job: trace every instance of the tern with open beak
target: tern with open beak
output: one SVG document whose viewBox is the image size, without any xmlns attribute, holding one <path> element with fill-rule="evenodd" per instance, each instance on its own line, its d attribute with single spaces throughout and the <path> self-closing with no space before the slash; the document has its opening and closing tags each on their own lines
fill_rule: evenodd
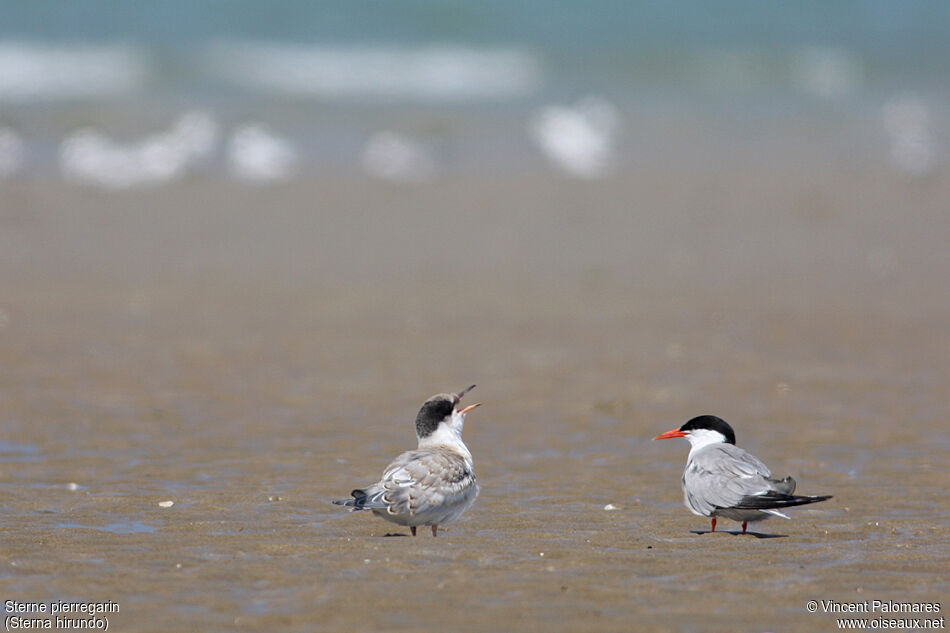
<svg viewBox="0 0 950 633">
<path fill-rule="evenodd" d="M 411 534 L 415 537 L 418 526 L 430 526 L 434 538 L 438 533 L 438 527 L 457 519 L 473 504 L 480 490 L 473 468 L 473 457 L 461 438 L 466 415 L 481 403 L 472 404 L 460 409 L 458 405 L 462 397 L 476 386 L 472 385 L 456 394 L 445 393 L 432 396 L 422 406 L 415 420 L 418 448 L 400 455 L 386 468 L 379 482 L 351 492 L 352 498 L 334 501 L 335 504 L 351 507 L 351 511 L 370 510 L 376 515 L 394 523 L 410 527 Z"/>
<path fill-rule="evenodd" d="M 735 434 L 730 425 L 720 418 L 710 415 L 703 415 L 690 420 L 677 429 L 670 430 L 654 438 L 654 440 L 684 437 L 690 442 L 691 447 L 682 479 L 685 505 L 696 515 L 711 517 L 711 531 L 715 532 L 718 516 L 742 523 L 742 534 L 746 533 L 747 523 L 779 516 L 788 519 L 779 509 L 818 502 L 833 498 L 829 495 L 819 496 L 793 496 L 797 482 L 790 476 L 780 480 L 772 478 L 769 468 L 760 460 L 735 444 Z"/>
</svg>

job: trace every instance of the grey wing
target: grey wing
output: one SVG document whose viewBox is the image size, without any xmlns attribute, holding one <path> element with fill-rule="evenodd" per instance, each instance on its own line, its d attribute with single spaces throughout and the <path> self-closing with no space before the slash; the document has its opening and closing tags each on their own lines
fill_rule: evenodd
<svg viewBox="0 0 950 633">
<path fill-rule="evenodd" d="M 378 485 L 382 491 L 380 498 L 390 514 L 423 514 L 428 510 L 459 501 L 471 493 L 473 488 L 477 491 L 477 483 L 470 464 L 457 452 L 446 450 L 417 450 L 401 454 L 386 470 Z"/>
<path fill-rule="evenodd" d="M 354 510 L 387 510 L 392 514 L 396 514 L 393 508 L 393 500 L 400 498 L 399 491 L 404 487 L 410 486 L 414 483 L 411 475 L 404 471 L 404 467 L 412 458 L 412 451 L 399 455 L 386 469 L 380 481 L 360 489 L 352 490 L 352 498 L 334 501 L 334 504 L 348 506 Z"/>
<path fill-rule="evenodd" d="M 794 489 L 794 481 L 789 478 L 780 482 L 772 479 L 768 467 L 756 457 L 740 448 L 730 444 L 718 444 L 703 449 L 694 456 L 683 475 L 683 486 L 687 504 L 696 513 L 707 516 L 717 509 L 734 507 L 741 504 L 744 499 L 768 493 L 772 491 Z"/>
</svg>

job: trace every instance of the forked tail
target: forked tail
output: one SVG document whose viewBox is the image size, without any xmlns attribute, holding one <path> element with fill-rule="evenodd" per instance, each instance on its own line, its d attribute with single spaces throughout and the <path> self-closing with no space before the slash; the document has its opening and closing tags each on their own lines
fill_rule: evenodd
<svg viewBox="0 0 950 633">
<path fill-rule="evenodd" d="M 351 492 L 352 498 L 332 501 L 335 504 L 350 507 L 353 511 L 377 509 L 387 508 L 386 504 L 381 502 L 380 498 L 381 494 L 370 495 L 364 489 L 356 489 Z"/>
</svg>

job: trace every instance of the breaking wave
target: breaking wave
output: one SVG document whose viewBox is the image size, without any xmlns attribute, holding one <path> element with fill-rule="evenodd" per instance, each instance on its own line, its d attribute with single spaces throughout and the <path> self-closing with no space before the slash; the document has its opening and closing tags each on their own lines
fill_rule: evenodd
<svg viewBox="0 0 950 633">
<path fill-rule="evenodd" d="M 384 45 L 350 46 L 297 45 L 232 42 L 215 44 L 209 48 L 206 60 L 209 73 L 227 82 L 246 88 L 279 94 L 330 99 L 372 99 L 457 101 L 519 97 L 533 92 L 541 80 L 540 64 L 532 54 L 519 48 L 492 48 L 480 49 L 454 45 L 406 47 Z"/>
<path fill-rule="evenodd" d="M 14 102 L 21 101 L 54 100 L 126 95 L 141 90 L 149 74 L 148 55 L 135 46 L 123 44 L 97 45 L 71 44 L 51 44 L 8 40 L 0 42 L 0 101 Z"/>
</svg>

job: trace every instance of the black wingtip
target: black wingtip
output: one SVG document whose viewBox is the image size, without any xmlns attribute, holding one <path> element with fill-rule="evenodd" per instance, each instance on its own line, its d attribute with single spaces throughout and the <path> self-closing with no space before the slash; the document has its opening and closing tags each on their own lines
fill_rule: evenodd
<svg viewBox="0 0 950 633">
<path fill-rule="evenodd" d="M 775 509 L 811 504 L 834 498 L 830 495 L 818 496 L 795 496 L 772 492 L 764 495 L 755 495 L 744 497 L 738 504 L 732 507 L 739 509 L 756 509 L 760 510 Z"/>
<path fill-rule="evenodd" d="M 353 505 L 358 508 L 362 508 L 365 504 L 367 500 L 367 495 L 364 490 L 360 489 L 356 489 L 350 492 L 353 498 Z"/>
<path fill-rule="evenodd" d="M 367 494 L 362 489 L 356 489 L 351 492 L 352 499 L 344 499 L 332 501 L 332 504 L 353 507 L 355 510 L 362 509 L 368 498 Z"/>
</svg>

